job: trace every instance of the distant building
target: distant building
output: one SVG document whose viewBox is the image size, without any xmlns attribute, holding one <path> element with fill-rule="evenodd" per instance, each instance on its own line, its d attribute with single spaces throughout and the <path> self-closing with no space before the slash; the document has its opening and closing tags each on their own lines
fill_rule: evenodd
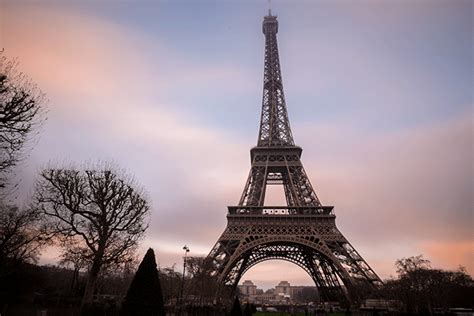
<svg viewBox="0 0 474 316">
<path fill-rule="evenodd" d="M 319 291 L 318 293 L 317 287 L 313 286 L 291 286 L 291 297 L 293 302 L 300 303 L 306 303 L 311 302 L 315 303 L 320 302 Z"/>
<path fill-rule="evenodd" d="M 287 281 L 281 281 L 275 288 L 275 290 L 276 294 L 280 294 L 289 295 L 291 296 L 291 286 L 289 282 Z"/>
<path fill-rule="evenodd" d="M 239 289 L 241 294 L 245 296 L 255 296 L 257 293 L 257 289 L 256 285 L 254 285 L 252 281 L 248 280 L 246 280 L 242 283 L 243 284 L 238 286 Z"/>
<path fill-rule="evenodd" d="M 271 289 L 267 289 L 267 290 L 263 292 L 266 294 L 273 294 L 271 295 L 275 294 L 275 289 L 273 288 L 269 288 Z"/>
<path fill-rule="evenodd" d="M 247 301 L 259 304 L 278 304 L 301 303 L 305 303 L 305 301 L 302 301 L 302 295 L 299 295 L 306 289 L 313 289 L 317 293 L 316 287 L 306 286 L 293 286 L 287 281 L 282 281 L 274 288 L 269 289 L 264 292 L 263 290 L 257 288 L 251 280 L 245 280 L 242 284 L 238 286 L 241 294 Z M 315 301 L 315 298 L 311 297 L 308 301 Z"/>
<path fill-rule="evenodd" d="M 314 287 L 302 286 L 292 286 L 291 289 L 291 297 L 295 297 L 301 294 L 305 288 L 312 288 Z"/>
</svg>

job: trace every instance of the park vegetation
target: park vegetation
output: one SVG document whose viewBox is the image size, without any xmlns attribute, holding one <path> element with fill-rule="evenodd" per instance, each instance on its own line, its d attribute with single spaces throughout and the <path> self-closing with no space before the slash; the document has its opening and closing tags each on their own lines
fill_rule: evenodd
<svg viewBox="0 0 474 316">
<path fill-rule="evenodd" d="M 376 294 L 382 298 L 401 301 L 408 313 L 423 314 L 433 314 L 437 311 L 448 311 L 450 307 L 463 307 L 474 308 L 474 282 L 471 276 L 467 272 L 465 268 L 461 267 L 456 271 L 449 271 L 431 268 L 431 262 L 420 255 L 407 258 L 403 258 L 396 261 L 395 265 L 397 269 L 398 277 L 393 279 L 385 280 L 383 287 Z"/>
</svg>

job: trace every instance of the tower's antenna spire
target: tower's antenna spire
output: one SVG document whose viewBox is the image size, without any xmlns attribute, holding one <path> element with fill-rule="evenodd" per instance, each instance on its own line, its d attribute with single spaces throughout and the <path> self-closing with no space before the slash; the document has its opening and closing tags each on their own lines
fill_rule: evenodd
<svg viewBox="0 0 474 316">
<path fill-rule="evenodd" d="M 268 0 L 268 7 L 269 5 L 268 14 L 270 16 L 272 16 L 271 11 L 271 0 Z"/>
</svg>

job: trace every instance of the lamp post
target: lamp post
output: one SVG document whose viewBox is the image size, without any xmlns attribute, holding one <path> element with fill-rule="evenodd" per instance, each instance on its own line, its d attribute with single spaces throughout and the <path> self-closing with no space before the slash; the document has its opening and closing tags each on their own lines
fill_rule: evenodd
<svg viewBox="0 0 474 316">
<path fill-rule="evenodd" d="M 180 295 L 180 300 L 179 298 L 180 305 L 183 305 L 183 297 L 184 289 L 185 273 L 186 267 L 187 253 L 190 251 L 188 246 L 186 245 L 184 245 L 182 249 L 185 251 L 184 258 L 183 267 L 183 271 L 181 288 Z M 181 308 L 183 306 L 179 306 L 178 309 L 178 315 L 180 314 Z"/>
</svg>

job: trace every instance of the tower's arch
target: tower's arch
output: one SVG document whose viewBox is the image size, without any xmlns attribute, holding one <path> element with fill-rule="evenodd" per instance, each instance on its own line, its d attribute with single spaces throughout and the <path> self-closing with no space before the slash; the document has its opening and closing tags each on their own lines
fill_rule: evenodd
<svg viewBox="0 0 474 316">
<path fill-rule="evenodd" d="M 243 275 L 254 266 L 262 262 L 270 260 L 284 260 L 292 263 L 302 268 L 310 276 L 321 295 L 324 300 L 329 301 L 350 299 L 348 289 L 352 289 L 351 277 L 340 263 L 323 244 L 317 242 L 296 237 L 282 235 L 284 236 L 270 236 L 259 238 L 250 242 L 246 243 L 230 258 L 225 270 L 222 271 L 220 281 L 224 284 L 235 288 Z"/>
</svg>

